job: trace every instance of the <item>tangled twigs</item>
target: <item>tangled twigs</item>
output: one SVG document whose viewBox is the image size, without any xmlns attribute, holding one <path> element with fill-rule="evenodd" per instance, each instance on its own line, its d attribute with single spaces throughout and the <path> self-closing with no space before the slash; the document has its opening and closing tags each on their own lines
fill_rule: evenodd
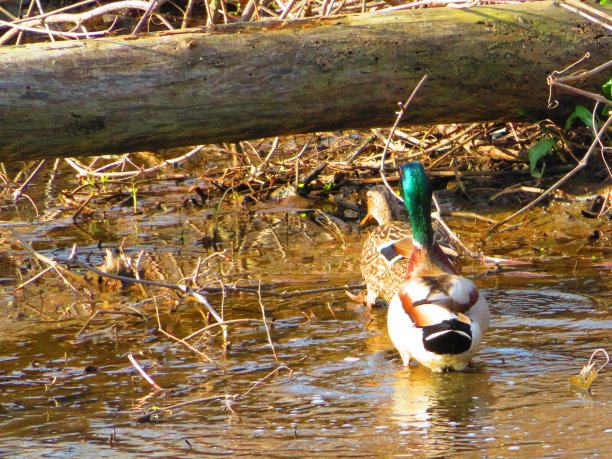
<svg viewBox="0 0 612 459">
<path fill-rule="evenodd" d="M 288 298 L 305 295 L 365 288 L 364 284 L 342 286 L 286 292 L 275 292 L 244 287 L 237 287 L 233 285 L 225 285 L 222 287 L 203 287 L 197 292 L 187 286 L 164 282 L 142 279 L 137 279 L 108 273 L 88 264 L 75 259 L 59 257 L 48 258 L 38 254 L 40 256 L 45 258 L 47 263 L 53 263 L 54 268 L 59 266 L 58 263 L 70 264 L 74 265 L 103 277 L 120 281 L 129 284 L 139 284 L 165 288 L 178 291 L 195 297 L 198 301 L 203 303 L 215 318 L 220 317 L 217 312 L 213 309 L 205 298 L 198 292 L 213 293 L 234 292 L 247 293 L 265 296 L 273 296 L 283 298 Z M 23 239 L 15 235 L 21 242 Z"/>
<path fill-rule="evenodd" d="M 289 298 L 307 295 L 365 288 L 365 284 L 339 286 L 315 289 L 302 290 L 287 292 L 288 291 L 277 292 L 246 287 L 241 287 L 223 284 L 223 287 L 203 287 L 198 290 L 200 292 L 205 292 L 210 294 L 217 293 L 231 292 L 285 298 Z M 56 257 L 55 260 L 75 264 L 85 269 L 87 269 L 97 274 L 124 282 L 137 283 L 179 290 L 184 293 L 194 294 L 194 292 L 188 288 L 180 285 L 148 280 L 139 280 L 116 275 L 112 275 L 99 270 L 87 264 L 72 260 L 68 260 Z"/>
<path fill-rule="evenodd" d="M 142 19 L 147 19 L 152 11 L 159 8 L 166 1 L 162 0 L 154 0 L 150 2 L 141 0 L 124 0 L 110 3 L 82 13 L 62 13 L 69 8 L 64 8 L 38 16 L 10 22 L 0 20 L 0 26 L 10 28 L 0 39 L 0 45 L 6 44 L 21 31 L 26 31 L 41 34 L 49 34 L 65 38 L 90 38 L 105 35 L 112 31 L 112 26 L 105 30 L 89 32 L 85 29 L 84 23 L 107 14 L 130 9 L 142 10 L 146 12 Z M 55 31 L 48 28 L 49 24 L 63 24 L 72 22 L 75 26 L 70 32 Z M 156 15 L 168 29 L 173 29 L 170 23 L 160 15 Z M 81 29 L 81 32 L 74 32 L 75 29 Z M 36 28 L 42 26 L 43 24 L 46 28 Z M 83 1 L 80 5 L 86 4 Z"/>
<path fill-rule="evenodd" d="M 208 362 L 218 366 L 209 356 L 195 348 L 184 339 L 179 338 L 165 331 L 161 323 L 161 320 L 159 314 L 159 310 L 155 302 L 157 320 L 158 324 L 158 329 L 162 334 L 171 339 L 183 345 L 201 357 Z M 227 327 L 223 321 L 223 319 L 218 320 L 218 325 L 222 326 L 224 331 L 226 331 Z M 226 335 L 223 336 L 226 338 Z"/>
<path fill-rule="evenodd" d="M 149 5 L 145 12 L 141 17 L 139 21 L 132 32 L 131 36 L 134 36 L 138 34 L 141 28 L 144 24 L 149 18 L 154 9 L 158 8 L 159 1 L 157 0 L 151 0 Z"/>
<path fill-rule="evenodd" d="M 55 10 L 34 16 L 17 19 L 15 14 L 0 7 L 0 11 L 8 17 L 11 21 L 0 21 L 0 28 L 10 29 L 0 39 L 0 45 L 7 44 L 17 36 L 16 44 L 20 44 L 20 36 L 25 32 L 41 35 L 47 35 L 50 41 L 54 41 L 55 37 L 76 39 L 97 37 L 109 34 L 115 28 L 116 20 L 105 30 L 88 31 L 85 23 L 99 24 L 103 15 L 114 14 L 119 16 L 130 10 L 144 11 L 137 24 L 130 33 L 134 35 L 138 34 L 143 26 L 153 15 L 166 29 L 173 30 L 172 17 L 177 15 L 165 11 L 163 15 L 158 11 L 168 0 L 123 0 L 113 1 L 79 13 L 66 13 L 99 2 L 92 0 L 85 0 Z M 273 18 L 281 21 L 310 16 L 326 16 L 345 13 L 372 11 L 392 11 L 396 9 L 416 8 L 431 4 L 430 0 L 413 2 L 398 6 L 388 6 L 384 1 L 345 0 L 338 2 L 326 0 L 312 6 L 308 0 L 292 0 L 276 4 L 267 0 L 247 2 L 243 13 L 239 18 L 228 14 L 228 3 L 224 0 L 215 2 L 205 1 L 204 6 L 207 26 L 212 26 L 221 20 L 226 23 L 237 21 L 244 22 L 266 18 Z M 173 4 L 180 12 L 181 29 L 188 28 L 195 1 L 189 0 L 183 11 L 178 4 Z M 473 0 L 440 0 L 437 4 L 447 4 L 451 6 L 456 4 L 470 5 Z M 65 28 L 65 24 L 74 24 L 73 28 L 69 31 L 50 29 L 54 24 Z M 36 2 L 31 2 L 27 15 L 29 16 Z"/>
<path fill-rule="evenodd" d="M 271 296 L 283 298 L 290 298 L 300 296 L 330 292 L 361 289 L 365 288 L 364 284 L 339 286 L 315 289 L 311 289 L 288 292 L 276 292 L 264 290 L 257 288 L 238 287 L 234 285 L 224 285 L 220 287 L 204 287 L 196 291 L 184 285 L 144 279 L 138 279 L 109 273 L 88 264 L 72 258 L 57 257 L 49 258 L 35 251 L 15 230 L 11 229 L 12 233 L 35 257 L 50 265 L 50 269 L 60 270 L 78 279 L 79 277 L 60 265 L 59 263 L 74 265 L 103 277 L 120 281 L 127 284 L 139 284 L 176 290 L 191 296 L 204 305 L 221 326 L 224 322 L 222 318 L 210 304 L 201 292 L 210 293 L 237 292 L 265 296 Z M 33 280 L 31 280 L 15 288 L 17 290 Z M 36 278 L 41 277 L 39 272 Z"/>
<path fill-rule="evenodd" d="M 8 229 L 16 239 L 21 243 L 24 248 L 40 261 L 48 265 L 48 267 L 40 273 L 35 276 L 31 279 L 21 284 L 15 288 L 14 292 L 19 291 L 27 285 L 40 277 L 45 273 L 52 270 L 56 272 L 67 286 L 75 292 L 79 290 L 68 280 L 69 276 L 73 281 L 79 282 L 83 281 L 80 277 L 74 274 L 60 265 L 57 260 L 45 256 L 37 252 L 33 248 L 18 232 L 11 228 Z"/>
<path fill-rule="evenodd" d="M 595 137 L 588 150 L 580 162 L 570 171 L 563 177 L 530 203 L 508 217 L 492 226 L 488 233 L 489 236 L 493 234 L 498 228 L 522 214 L 524 213 L 539 203 L 562 185 L 574 175 L 586 166 L 589 158 L 598 146 L 601 146 L 601 138 L 606 132 L 612 121 L 612 113 L 598 132 Z"/>
<path fill-rule="evenodd" d="M 110 28 L 105 30 L 92 32 L 69 32 L 55 31 L 48 29 L 38 29 L 33 27 L 29 27 L 21 24 L 14 24 L 6 21 L 0 20 L 0 26 L 10 27 L 11 29 L 0 38 L 0 45 L 6 44 L 7 42 L 21 31 L 52 35 L 63 38 L 92 38 L 106 35 L 110 32 Z"/>
<path fill-rule="evenodd" d="M 566 0 L 559 2 L 559 6 L 579 15 L 592 22 L 601 26 L 610 31 L 612 31 L 612 17 L 611 17 L 603 11 L 599 10 L 579 1 L 571 0 Z"/>
<path fill-rule="evenodd" d="M 569 82 L 575 82 L 583 80 L 607 69 L 612 66 L 612 61 L 607 62 L 589 71 L 567 76 L 560 76 L 582 62 L 589 58 L 591 54 L 587 53 L 580 59 L 561 71 L 554 71 L 548 76 L 547 81 L 550 87 L 549 105 L 550 109 L 556 107 L 557 101 L 552 100 L 552 88 L 555 87 L 569 91 L 589 98 L 597 102 L 593 111 L 593 128 L 595 131 L 595 114 L 600 103 L 610 106 L 612 106 L 612 102 L 602 95 L 596 94 L 576 88 L 567 84 Z M 488 232 L 488 237 L 495 233 L 498 228 L 532 208 L 556 190 L 574 175 L 586 166 L 589 158 L 598 146 L 602 149 L 602 159 L 603 157 L 603 144 L 601 140 L 608 128 L 612 119 L 610 114 L 604 124 L 599 131 L 595 132 L 595 137 L 588 150 L 578 164 L 564 176 L 530 203 L 508 217 L 494 225 Z"/>
<path fill-rule="evenodd" d="M 584 80 L 593 76 L 612 67 L 612 61 L 609 61 L 591 70 L 579 72 L 575 74 L 564 76 L 560 76 L 572 68 L 586 60 L 591 56 L 588 52 L 581 59 L 560 71 L 553 71 L 547 78 L 547 83 L 550 87 L 548 104 L 549 108 L 557 108 L 558 102 L 552 98 L 552 90 L 554 87 L 586 97 L 600 103 L 612 106 L 612 102 L 602 95 L 583 90 L 570 85 L 567 83 L 575 83 Z"/>
<path fill-rule="evenodd" d="M 136 284 L 162 287 L 182 292 L 191 296 L 206 307 L 211 314 L 219 323 L 224 323 L 222 318 L 204 296 L 183 285 L 160 282 L 143 279 L 137 279 L 129 277 L 111 274 L 85 263 L 74 259 L 58 257 L 49 258 L 35 251 L 27 241 L 18 233 L 14 229 L 10 229 L 14 237 L 31 253 L 38 259 L 47 264 L 58 273 L 64 282 L 74 291 L 79 291 L 66 278 L 65 274 L 82 282 L 82 278 L 63 267 L 58 263 L 72 264 L 104 277 L 121 281 L 127 284 L 133 283 Z M 15 288 L 17 290 L 23 288 L 29 281 Z M 35 278 L 41 277 L 38 274 Z"/>
<path fill-rule="evenodd" d="M 418 91 L 427 79 L 428 75 L 424 75 L 414 89 L 407 101 L 403 104 L 399 103 L 399 110 L 394 124 L 389 134 L 380 162 L 380 174 L 385 185 L 397 199 L 403 202 L 401 197 L 396 195 L 390 186 L 385 175 L 384 165 L 387 152 L 395 131 L 399 125 L 404 114 Z M 438 210 L 434 216 L 435 219 L 441 224 L 448 235 L 468 253 L 472 257 L 476 257 L 476 254 L 464 244 L 446 224 L 443 220 L 440 214 L 440 210 L 437 202 L 434 196 L 434 202 Z"/>
<path fill-rule="evenodd" d="M 159 164 L 146 169 L 139 169 L 134 171 L 116 172 L 107 172 L 110 168 L 122 166 L 128 161 L 126 157 L 119 161 L 101 167 L 95 170 L 93 170 L 81 164 L 73 158 L 65 158 L 65 161 L 78 172 L 79 176 L 85 177 L 90 176 L 112 178 L 131 178 L 157 171 L 167 166 L 174 166 L 190 158 L 200 152 L 204 149 L 204 145 L 200 145 L 181 156 L 164 160 Z"/>
</svg>

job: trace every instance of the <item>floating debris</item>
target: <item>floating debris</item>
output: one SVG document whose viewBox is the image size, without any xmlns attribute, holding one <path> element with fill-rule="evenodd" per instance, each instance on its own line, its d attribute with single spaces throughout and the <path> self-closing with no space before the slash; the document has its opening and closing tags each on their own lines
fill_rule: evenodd
<svg viewBox="0 0 612 459">
<path fill-rule="evenodd" d="M 602 369 L 607 366 L 610 361 L 609 354 L 603 349 L 601 348 L 594 351 L 587 365 L 582 368 L 579 375 L 573 375 L 569 377 L 570 385 L 590 392 L 590 389 L 594 381 Z M 599 363 L 595 360 L 596 355 L 600 353 L 604 355 L 606 361 L 598 367 L 595 366 Z"/>
</svg>

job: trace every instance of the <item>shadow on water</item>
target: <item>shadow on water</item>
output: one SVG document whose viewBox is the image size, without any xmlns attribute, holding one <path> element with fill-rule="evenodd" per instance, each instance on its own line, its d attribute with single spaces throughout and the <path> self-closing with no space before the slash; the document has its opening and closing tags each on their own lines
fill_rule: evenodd
<svg viewBox="0 0 612 459">
<path fill-rule="evenodd" d="M 385 311 L 376 309 L 370 319 L 340 292 L 285 299 L 262 297 L 277 358 L 289 367 L 256 386 L 249 394 L 232 402 L 232 395 L 243 394 L 277 367 L 263 325 L 241 325 L 230 328 L 231 346 L 229 358 L 223 358 L 218 334 L 197 345 L 220 365 L 209 364 L 188 349 L 159 334 L 154 302 L 143 303 L 143 293 L 134 289 L 120 291 L 91 286 L 94 293 L 88 301 L 70 292 L 57 277 L 47 276 L 14 295 L 11 289 L 39 269 L 26 266 L 22 251 L 12 244 L 0 256 L 0 448 L 0 455 L 8 457 L 126 457 L 184 457 L 197 453 L 209 456 L 269 457 L 324 456 L 330 457 L 415 456 L 560 457 L 611 456 L 612 376 L 608 369 L 596 381 L 591 395 L 570 389 L 567 377 L 578 372 L 596 348 L 610 349 L 612 322 L 609 273 L 592 265 L 578 244 L 565 247 L 540 241 L 524 229 L 517 236 L 521 243 L 490 242 L 491 254 L 530 262 L 526 268 L 484 274 L 484 266 L 467 266 L 467 275 L 473 276 L 491 303 L 492 325 L 473 369 L 464 373 L 435 374 L 417 366 L 404 370 L 387 336 Z M 221 217 L 221 246 L 232 255 L 204 265 L 204 280 L 253 283 L 259 281 L 280 291 L 360 283 L 358 259 L 363 239 L 355 225 L 341 228 L 344 245 L 333 231 L 298 213 L 257 213 L 248 217 L 231 212 Z M 199 257 L 211 254 L 201 243 L 210 233 L 210 218 L 195 211 L 188 215 L 153 213 L 139 220 L 126 213 L 83 229 L 54 220 L 51 234 L 45 224 L 19 227 L 43 254 L 66 254 L 74 241 L 93 264 L 101 264 L 103 254 L 94 236 L 101 236 L 109 246 L 126 237 L 133 249 L 150 252 L 151 272 L 163 279 L 190 275 Z M 164 329 L 177 336 L 184 337 L 202 328 L 206 320 L 195 303 L 160 290 L 154 291 Z M 261 318 L 259 298 L 250 294 L 210 295 L 209 299 L 228 319 Z M 162 423 L 129 423 L 149 408 L 220 395 L 229 397 L 173 410 Z M 92 312 L 136 306 L 149 318 L 105 316 L 94 320 L 79 338 L 75 336 Z M 126 360 L 131 352 L 167 392 L 154 393 Z M 460 227 L 468 242 L 475 242 L 476 235 Z"/>
</svg>

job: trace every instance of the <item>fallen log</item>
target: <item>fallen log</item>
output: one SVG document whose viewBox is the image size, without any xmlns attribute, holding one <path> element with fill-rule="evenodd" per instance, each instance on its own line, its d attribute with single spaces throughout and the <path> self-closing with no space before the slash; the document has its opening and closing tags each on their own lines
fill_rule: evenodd
<svg viewBox="0 0 612 459">
<path fill-rule="evenodd" d="M 379 14 L 370 14 L 294 21 L 236 24 L 205 30 L 191 29 L 140 36 L 0 47 L 0 161 L 129 152 L 305 132 L 392 125 L 398 101 L 405 100 L 424 73 L 430 76 L 404 117 L 404 123 L 437 123 L 520 119 L 525 113 L 536 119 L 549 117 L 547 75 L 578 60 L 587 51 L 591 52 L 590 68 L 610 59 L 609 37 L 602 28 L 548 1 L 467 9 L 437 8 Z M 560 107 L 555 113 L 562 117 L 582 100 L 571 94 L 559 95 Z"/>
</svg>

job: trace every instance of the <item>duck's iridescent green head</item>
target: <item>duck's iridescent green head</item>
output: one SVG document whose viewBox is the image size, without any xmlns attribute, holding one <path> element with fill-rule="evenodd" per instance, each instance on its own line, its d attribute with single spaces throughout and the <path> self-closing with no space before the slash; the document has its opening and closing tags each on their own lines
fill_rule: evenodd
<svg viewBox="0 0 612 459">
<path fill-rule="evenodd" d="M 409 162 L 400 166 L 400 187 L 406 208 L 410 216 L 413 236 L 413 241 L 417 244 L 423 247 L 430 247 L 434 241 L 431 219 L 431 198 L 432 194 L 430 184 L 423 166 L 417 162 Z"/>
</svg>

